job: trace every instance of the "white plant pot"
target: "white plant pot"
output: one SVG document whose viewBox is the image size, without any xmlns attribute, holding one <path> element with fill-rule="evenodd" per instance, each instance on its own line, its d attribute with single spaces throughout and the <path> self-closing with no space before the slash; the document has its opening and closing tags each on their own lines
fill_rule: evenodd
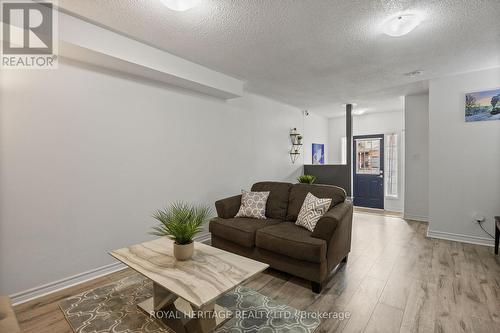
<svg viewBox="0 0 500 333">
<path fill-rule="evenodd" d="M 194 251 L 194 242 L 188 243 L 190 244 L 185 244 L 181 245 L 174 242 L 174 249 L 173 247 L 174 256 L 176 259 L 181 261 L 188 260 L 193 255 Z"/>
</svg>

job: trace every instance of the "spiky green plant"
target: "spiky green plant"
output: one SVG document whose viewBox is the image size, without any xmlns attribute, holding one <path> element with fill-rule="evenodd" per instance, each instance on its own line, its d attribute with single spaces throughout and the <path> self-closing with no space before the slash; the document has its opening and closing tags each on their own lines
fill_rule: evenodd
<svg viewBox="0 0 500 333">
<path fill-rule="evenodd" d="M 311 175 L 303 175 L 299 177 L 297 179 L 299 183 L 304 183 L 313 184 L 315 182 L 316 178 L 315 176 Z"/>
<path fill-rule="evenodd" d="M 212 211 L 210 207 L 201 205 L 194 205 L 182 202 L 178 202 L 172 204 L 164 209 L 158 210 L 153 214 L 153 218 L 160 222 L 159 226 L 154 226 L 150 234 L 158 236 L 167 236 L 174 240 L 178 244 L 182 245 L 191 243 L 193 241 L 193 237 L 202 230 L 202 226 L 208 219 L 211 215 Z"/>
</svg>

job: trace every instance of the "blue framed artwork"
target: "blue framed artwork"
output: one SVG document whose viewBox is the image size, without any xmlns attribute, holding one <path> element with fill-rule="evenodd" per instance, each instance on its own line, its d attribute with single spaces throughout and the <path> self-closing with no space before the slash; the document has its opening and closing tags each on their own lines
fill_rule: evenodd
<svg viewBox="0 0 500 333">
<path fill-rule="evenodd" d="M 312 146 L 312 164 L 324 164 L 324 144 L 319 144 L 313 143 Z"/>
<path fill-rule="evenodd" d="M 489 120 L 500 120 L 500 89 L 495 89 L 486 91 L 474 92 L 465 94 L 465 121 L 468 122 L 484 121 Z"/>
</svg>

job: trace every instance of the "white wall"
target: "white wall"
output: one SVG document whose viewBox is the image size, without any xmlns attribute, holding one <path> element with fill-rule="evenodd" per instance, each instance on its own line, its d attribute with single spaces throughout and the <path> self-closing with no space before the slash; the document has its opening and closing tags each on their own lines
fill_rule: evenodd
<svg viewBox="0 0 500 333">
<path fill-rule="evenodd" d="M 259 180 L 294 180 L 301 173 L 302 161 L 291 165 L 289 153 L 289 128 L 294 127 L 301 129 L 302 115 L 299 110 L 255 95 L 249 95 L 227 102 L 84 66 L 61 62 L 58 70 L 44 71 L 2 71 L 0 83 L 0 223 L 0 294 L 11 294 L 115 262 L 106 252 L 148 239 L 147 233 L 154 222 L 150 217 L 152 211 L 176 200 L 213 204 L 216 199 L 235 194 Z"/>
<path fill-rule="evenodd" d="M 429 235 L 488 244 L 493 243 L 472 219 L 475 212 L 486 217 L 485 227 L 490 233 L 494 232 L 493 216 L 500 214 L 500 149 L 498 145 L 500 141 L 500 121 L 489 121 L 466 123 L 464 119 L 464 94 L 468 92 L 500 88 L 500 68 L 492 69 L 432 80 L 429 86 L 429 112 L 430 116 L 429 127 L 430 140 L 429 161 Z"/>
<path fill-rule="evenodd" d="M 406 144 L 405 165 L 405 193 L 404 214 L 405 218 L 423 221 L 428 221 L 428 202 L 429 196 L 428 181 L 429 177 L 428 173 L 429 165 L 429 95 L 427 94 L 405 96 L 405 140 Z"/>
<path fill-rule="evenodd" d="M 328 118 L 314 113 L 309 111 L 309 115 L 305 116 L 304 117 L 304 164 L 312 164 L 312 144 L 315 143 L 320 144 L 324 144 L 325 160 L 325 164 L 331 163 L 329 161 L 328 148 L 329 150 L 328 133 Z"/>
<path fill-rule="evenodd" d="M 328 118 L 328 131 L 329 159 L 328 164 L 342 164 L 342 149 L 341 138 L 346 136 L 346 116 Z"/>
<path fill-rule="evenodd" d="M 353 117 L 353 135 L 389 134 L 393 133 L 397 133 L 399 138 L 398 143 L 399 151 L 398 168 L 399 172 L 398 183 L 398 198 L 385 197 L 384 204 L 385 210 L 403 212 L 404 200 L 404 157 L 405 153 L 404 136 L 404 115 L 402 111 L 392 111 L 387 112 L 370 113 Z M 329 118 L 329 141 L 330 147 L 335 147 L 330 149 L 330 162 L 333 164 L 339 164 L 341 160 L 341 137 L 345 136 L 345 117 Z M 385 140 L 386 145 L 389 140 Z M 385 166 L 388 163 L 386 159 Z M 386 153 L 385 157 L 388 157 Z"/>
</svg>

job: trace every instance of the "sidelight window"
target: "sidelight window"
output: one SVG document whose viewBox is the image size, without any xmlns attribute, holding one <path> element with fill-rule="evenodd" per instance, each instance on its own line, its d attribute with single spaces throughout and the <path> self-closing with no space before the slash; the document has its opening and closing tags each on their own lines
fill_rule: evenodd
<svg viewBox="0 0 500 333">
<path fill-rule="evenodd" d="M 398 197 L 398 136 L 396 133 L 386 134 L 386 168 L 385 172 L 386 182 L 386 196 L 391 197 Z"/>
</svg>

